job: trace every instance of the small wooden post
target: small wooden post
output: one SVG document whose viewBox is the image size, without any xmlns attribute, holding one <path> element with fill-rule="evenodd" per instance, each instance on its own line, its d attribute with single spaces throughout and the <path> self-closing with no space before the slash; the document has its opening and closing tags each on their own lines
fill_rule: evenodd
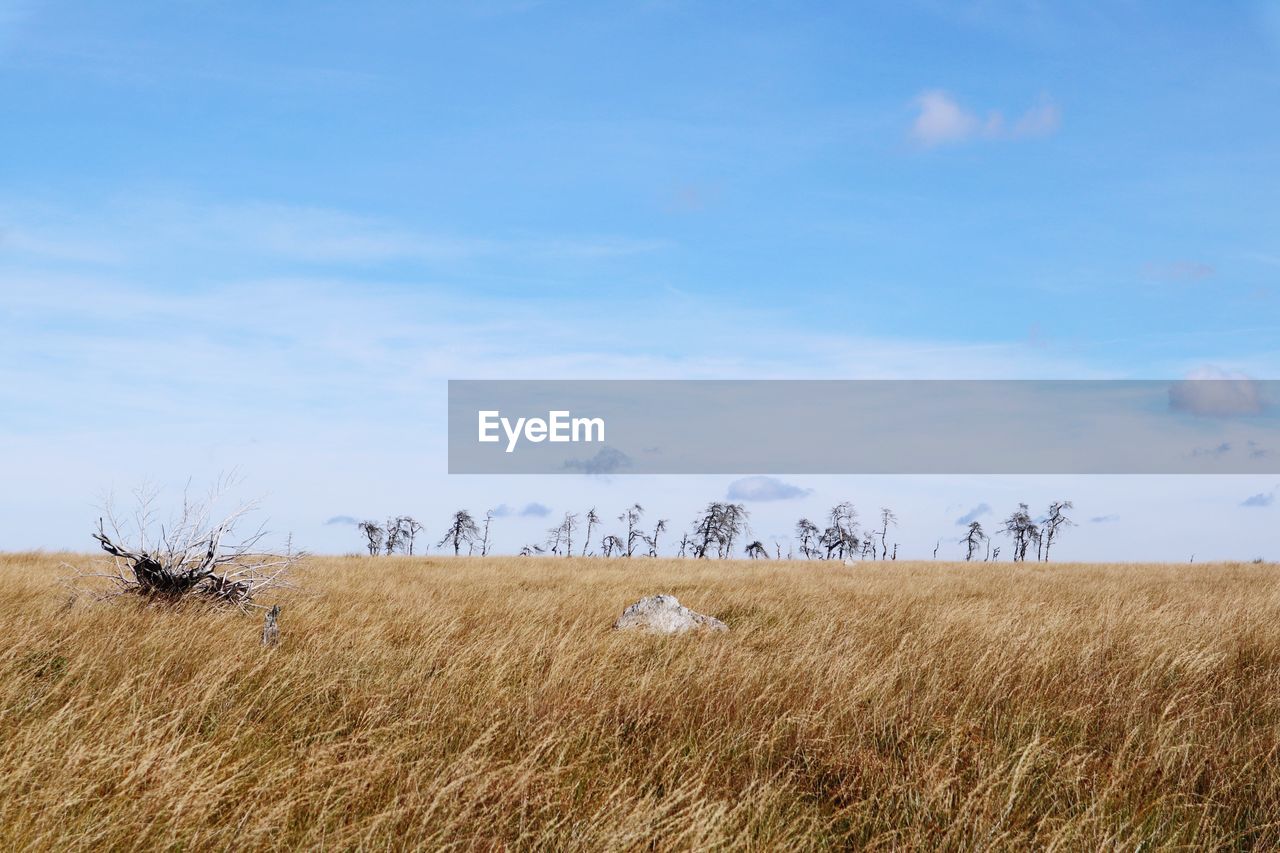
<svg viewBox="0 0 1280 853">
<path fill-rule="evenodd" d="M 280 611 L 279 604 L 272 606 L 265 616 L 261 642 L 263 646 L 271 646 L 278 645 L 279 641 L 279 629 L 277 621 Z"/>
</svg>

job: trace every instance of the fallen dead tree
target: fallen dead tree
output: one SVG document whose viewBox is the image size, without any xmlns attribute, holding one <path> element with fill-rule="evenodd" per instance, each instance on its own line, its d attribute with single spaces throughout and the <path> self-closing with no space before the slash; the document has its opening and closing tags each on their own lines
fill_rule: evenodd
<svg viewBox="0 0 1280 853">
<path fill-rule="evenodd" d="M 138 507 L 129 526 L 120 522 L 108 501 L 105 518 L 100 518 L 94 538 L 112 559 L 108 571 L 81 573 L 81 577 L 108 579 L 112 586 L 109 595 L 130 594 L 167 603 L 191 599 L 246 608 L 252 606 L 254 598 L 266 590 L 290 587 L 288 573 L 304 555 L 289 548 L 283 553 L 274 553 L 260 546 L 267 532 L 261 528 L 246 538 L 237 538 L 236 526 L 257 507 L 250 502 L 217 521 L 213 520 L 212 509 L 221 491 L 221 483 L 205 501 L 192 503 L 184 496 L 181 512 L 169 523 L 157 526 L 153 510 L 155 493 L 138 493 Z"/>
</svg>

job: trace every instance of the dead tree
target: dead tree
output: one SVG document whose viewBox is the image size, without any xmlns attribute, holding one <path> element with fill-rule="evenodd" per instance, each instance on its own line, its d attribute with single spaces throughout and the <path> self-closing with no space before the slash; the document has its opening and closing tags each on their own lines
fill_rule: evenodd
<svg viewBox="0 0 1280 853">
<path fill-rule="evenodd" d="M 887 532 L 889 526 L 897 526 L 898 519 L 895 513 L 889 508 L 881 508 L 881 525 L 880 536 L 881 550 L 880 559 L 883 560 L 887 556 L 888 550 L 886 542 Z"/>
<path fill-rule="evenodd" d="M 386 529 L 385 554 L 390 555 L 399 552 L 411 555 L 414 553 L 414 539 L 423 526 L 410 516 L 405 515 L 387 519 L 385 531 Z"/>
<path fill-rule="evenodd" d="M 423 530 L 423 525 L 411 516 L 402 516 L 396 519 L 401 532 L 401 540 L 407 551 L 410 556 L 414 555 L 416 536 Z"/>
<path fill-rule="evenodd" d="M 799 541 L 801 553 L 806 559 L 810 559 L 819 552 L 815 550 L 814 546 L 821 537 L 821 531 L 813 522 L 806 518 L 801 518 L 797 523 L 795 529 L 796 537 Z"/>
<path fill-rule="evenodd" d="M 842 502 L 830 510 L 828 521 L 828 527 L 823 531 L 820 542 L 825 551 L 826 558 L 830 560 L 834 556 L 839 559 L 854 556 L 862 543 L 857 533 L 858 526 L 856 509 L 851 502 Z"/>
<path fill-rule="evenodd" d="M 546 546 L 552 555 L 559 555 L 560 544 L 563 536 L 563 524 L 548 529 L 547 534 Z"/>
<path fill-rule="evenodd" d="M 625 552 L 625 543 L 617 536 L 613 534 L 608 534 L 602 541 L 602 552 L 604 557 L 608 558 L 613 556 L 615 551 L 621 555 Z"/>
<path fill-rule="evenodd" d="M 966 546 L 966 561 L 971 561 L 975 552 L 984 540 L 989 539 L 982 528 L 981 523 L 977 521 L 974 521 L 969 524 L 967 535 L 959 541 Z"/>
<path fill-rule="evenodd" d="M 1031 542 L 1039 538 L 1039 530 L 1029 513 L 1027 504 L 1021 502 L 1018 509 L 1005 519 L 1003 532 L 1012 538 L 1014 546 L 1013 561 L 1025 561 L 1026 552 Z"/>
<path fill-rule="evenodd" d="M 1074 522 L 1065 515 L 1065 511 L 1074 508 L 1072 501 L 1055 501 L 1050 504 L 1048 513 L 1043 523 L 1044 535 L 1044 561 L 1048 562 L 1051 547 L 1058 535 L 1061 528 L 1074 526 Z"/>
<path fill-rule="evenodd" d="M 707 553 L 717 533 L 719 521 L 724 511 L 724 504 L 717 502 L 712 502 L 707 505 L 702 515 L 695 523 L 695 528 L 697 539 L 693 544 L 693 555 L 698 559 L 707 558 Z"/>
<path fill-rule="evenodd" d="M 359 523 L 357 526 L 360 531 L 366 538 L 366 545 L 370 556 L 377 556 L 381 549 L 385 532 L 384 528 L 376 522 L 371 520 L 367 520 Z"/>
<path fill-rule="evenodd" d="M 191 501 L 185 494 L 180 511 L 165 524 L 155 523 L 155 492 L 138 492 L 138 507 L 130 525 L 119 520 L 110 501 L 93 537 L 112 559 L 109 571 L 81 573 L 80 577 L 108 579 L 114 586 L 112 594 L 135 594 L 154 601 L 175 602 L 187 599 L 197 599 L 244 608 L 251 606 L 255 596 L 265 590 L 289 587 L 288 573 L 305 554 L 297 552 L 275 553 L 261 546 L 267 532 L 261 526 L 250 536 L 238 539 L 235 531 L 238 524 L 257 507 L 246 503 L 216 522 L 212 510 L 228 481 L 220 481 L 204 501 Z"/>
<path fill-rule="evenodd" d="M 473 547 L 480 535 L 480 531 L 473 518 L 467 510 L 460 510 L 455 512 L 448 530 L 436 546 L 442 548 L 452 544 L 455 556 L 459 556 L 461 545 L 466 544 Z"/>
<path fill-rule="evenodd" d="M 659 519 L 655 525 L 654 529 L 651 535 L 643 537 L 648 547 L 648 556 L 655 559 L 658 555 L 659 541 L 660 534 L 665 531 L 668 523 L 667 519 Z"/>
<path fill-rule="evenodd" d="M 572 556 L 572 539 L 573 533 L 579 526 L 578 515 L 566 512 L 563 520 L 555 532 L 555 537 L 557 548 L 562 538 L 565 545 L 565 557 Z"/>
<path fill-rule="evenodd" d="M 490 509 L 486 511 L 481 543 L 481 556 L 487 556 L 490 538 L 490 529 L 492 520 L 494 516 L 494 510 Z"/>
<path fill-rule="evenodd" d="M 401 537 L 402 533 L 397 519 L 389 517 L 384 528 L 386 532 L 384 546 L 384 551 L 387 556 L 394 554 L 401 546 Z"/>
<path fill-rule="evenodd" d="M 733 504 L 725 504 L 725 513 L 721 522 L 720 537 L 723 541 L 724 545 L 722 557 L 728 556 L 732 550 L 733 544 L 740 535 L 745 536 L 751 531 L 748 524 L 749 514 L 743 503 Z"/>
<path fill-rule="evenodd" d="M 582 550 L 582 556 L 587 556 L 592 532 L 593 528 L 600 523 L 600 519 L 594 507 L 586 513 L 586 532 Z"/>
<path fill-rule="evenodd" d="M 405 515 L 387 519 L 385 530 L 385 542 L 384 549 L 387 556 L 398 552 L 413 555 L 416 536 L 424 527 L 412 517 Z"/>
<path fill-rule="evenodd" d="M 627 532 L 625 548 L 625 556 L 632 557 L 637 542 L 643 540 L 643 535 L 638 528 L 639 521 L 644 512 L 643 507 L 637 503 L 629 507 L 618 517 L 618 521 L 624 521 L 627 525 Z"/>
<path fill-rule="evenodd" d="M 746 546 L 745 553 L 749 559 L 768 559 L 767 551 L 764 546 L 758 539 Z"/>
<path fill-rule="evenodd" d="M 747 533 L 749 513 L 743 504 L 713 502 L 708 504 L 701 517 L 695 521 L 695 536 L 693 552 L 696 558 L 706 558 L 711 547 L 714 543 L 719 558 L 723 559 L 732 553 L 733 545 L 737 538 Z"/>
</svg>

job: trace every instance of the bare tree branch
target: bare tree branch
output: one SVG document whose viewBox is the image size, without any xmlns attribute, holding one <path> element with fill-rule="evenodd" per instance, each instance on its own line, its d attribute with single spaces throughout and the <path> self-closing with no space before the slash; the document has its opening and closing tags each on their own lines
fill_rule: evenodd
<svg viewBox="0 0 1280 853">
<path fill-rule="evenodd" d="M 80 572 L 78 577 L 107 579 L 113 586 L 112 594 L 136 594 L 154 600 L 174 602 L 192 597 L 243 608 L 251 606 L 255 596 L 266 589 L 287 587 L 286 573 L 305 555 L 291 550 L 283 555 L 264 550 L 259 546 L 267 531 L 260 527 L 248 537 L 229 543 L 239 522 L 257 506 L 244 503 L 217 523 L 211 523 L 212 507 L 231 482 L 225 477 L 220 479 L 205 500 L 193 500 L 185 489 L 179 513 L 164 525 L 156 522 L 157 491 L 146 487 L 136 490 L 131 530 L 122 524 L 109 497 L 93 537 L 112 559 L 109 572 Z"/>
</svg>

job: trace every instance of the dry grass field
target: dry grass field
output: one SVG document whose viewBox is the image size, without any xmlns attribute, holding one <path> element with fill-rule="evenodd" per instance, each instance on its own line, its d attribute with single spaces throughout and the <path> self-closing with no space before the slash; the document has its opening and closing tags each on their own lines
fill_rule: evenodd
<svg viewBox="0 0 1280 853">
<path fill-rule="evenodd" d="M 777 849 L 1276 848 L 1280 843 L 1280 591 L 1276 567 L 1256 565 L 1068 565 L 729 563 L 658 560 L 377 558 L 309 559 L 299 576 L 308 592 L 282 597 L 281 646 L 263 649 L 258 616 L 67 599 L 58 563 L 90 560 L 66 554 L 0 557 L 0 849 L 292 849 L 296 848 Z M 660 590 L 729 623 L 728 634 L 669 638 L 612 634 L 608 627 L 626 604 Z"/>
</svg>

